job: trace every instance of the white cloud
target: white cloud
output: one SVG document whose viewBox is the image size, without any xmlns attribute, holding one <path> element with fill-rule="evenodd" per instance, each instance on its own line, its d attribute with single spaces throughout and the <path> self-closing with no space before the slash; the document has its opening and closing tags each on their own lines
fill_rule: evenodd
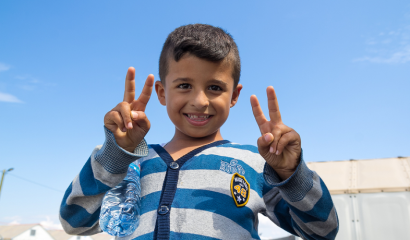
<svg viewBox="0 0 410 240">
<path fill-rule="evenodd" d="M 23 74 L 25 75 L 17 75 L 13 78 L 20 80 L 26 80 L 30 83 L 40 83 L 40 81 L 36 78 L 28 74 Z"/>
<path fill-rule="evenodd" d="M 10 216 L 4 217 L 0 219 L 0 224 L 3 225 L 16 225 L 21 224 L 22 218 L 21 216 L 16 215 L 14 216 Z"/>
<path fill-rule="evenodd" d="M 384 57 L 381 56 L 371 57 L 368 56 L 360 58 L 354 60 L 354 62 L 361 62 L 366 61 L 376 63 L 385 63 L 392 64 L 401 63 L 405 63 L 410 62 L 410 44 L 402 49 L 396 52 L 392 53 L 388 56 Z"/>
<path fill-rule="evenodd" d="M 40 87 L 54 87 L 58 84 L 47 82 L 45 82 L 34 77 L 28 74 L 23 74 L 25 75 L 18 75 L 14 76 L 15 79 L 22 80 L 18 87 L 24 90 L 31 91 L 32 91 Z"/>
<path fill-rule="evenodd" d="M 16 97 L 10 94 L 6 93 L 4 93 L 0 92 L 0 102 L 6 102 L 19 103 L 23 103 L 23 101 L 22 101 Z"/>
<path fill-rule="evenodd" d="M 39 83 L 41 82 L 37 79 L 33 78 L 30 82 L 31 83 Z"/>
<path fill-rule="evenodd" d="M 16 78 L 14 79 L 25 80 L 31 76 L 27 75 L 18 75 L 14 77 Z"/>
<path fill-rule="evenodd" d="M 11 67 L 11 66 L 0 62 L 0 73 L 2 71 L 6 71 L 10 69 Z"/>
<path fill-rule="evenodd" d="M 59 221 L 59 219 L 57 215 L 39 215 L 35 216 L 12 216 L 4 217 L 0 219 L 0 225 L 12 225 L 29 224 L 38 223 L 48 230 L 63 230 L 62 226 Z"/>
<path fill-rule="evenodd" d="M 25 84 L 23 85 L 19 85 L 19 89 L 20 88 L 27 91 L 32 91 L 36 89 L 36 86 L 32 85 Z"/>
<path fill-rule="evenodd" d="M 15 220 L 7 224 L 10 225 L 18 225 L 21 223 L 19 221 Z"/>
<path fill-rule="evenodd" d="M 374 36 L 368 38 L 365 42 L 367 48 L 366 50 L 367 54 L 362 57 L 354 59 L 353 62 L 367 62 L 383 64 L 404 64 L 410 62 L 410 25 L 399 28 L 395 30 L 380 32 Z"/>
<path fill-rule="evenodd" d="M 49 216 L 46 216 L 46 219 L 48 220 L 40 221 L 40 223 L 45 229 L 50 230 L 63 230 L 62 226 L 59 222 L 55 222 L 51 220 Z"/>
</svg>

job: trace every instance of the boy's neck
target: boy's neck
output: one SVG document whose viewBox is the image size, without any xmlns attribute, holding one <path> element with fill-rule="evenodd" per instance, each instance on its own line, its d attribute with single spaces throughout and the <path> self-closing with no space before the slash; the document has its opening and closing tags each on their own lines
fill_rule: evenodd
<svg viewBox="0 0 410 240">
<path fill-rule="evenodd" d="M 172 156 L 175 161 L 184 155 L 195 149 L 213 142 L 223 140 L 219 129 L 214 133 L 205 137 L 197 138 L 191 137 L 181 132 L 177 129 L 175 129 L 175 133 L 173 138 L 164 147 L 167 152 Z"/>
</svg>

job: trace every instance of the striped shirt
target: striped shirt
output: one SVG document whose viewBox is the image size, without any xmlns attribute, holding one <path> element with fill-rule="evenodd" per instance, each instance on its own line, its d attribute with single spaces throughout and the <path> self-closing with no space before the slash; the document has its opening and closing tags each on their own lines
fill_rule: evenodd
<svg viewBox="0 0 410 240">
<path fill-rule="evenodd" d="M 123 239 L 260 239 L 258 233 L 258 213 L 265 215 L 281 228 L 304 239 L 334 239 L 338 230 L 338 220 L 335 208 L 325 184 L 316 173 L 308 169 L 302 158 L 294 174 L 285 181 L 281 181 L 277 174 L 263 159 L 255 146 L 235 144 L 227 140 L 217 141 L 194 150 L 175 161 L 171 157 L 161 145 L 148 145 L 143 140 L 132 154 L 122 149 L 115 143 L 114 135 L 106 128 L 106 140 L 103 146 L 97 146 L 81 171 L 66 190 L 60 209 L 60 220 L 67 234 L 90 235 L 101 232 L 99 225 L 99 217 L 102 199 L 105 193 L 124 179 L 130 162 L 138 161 L 141 165 L 141 191 L 142 200 L 140 224 L 134 233 Z"/>
</svg>

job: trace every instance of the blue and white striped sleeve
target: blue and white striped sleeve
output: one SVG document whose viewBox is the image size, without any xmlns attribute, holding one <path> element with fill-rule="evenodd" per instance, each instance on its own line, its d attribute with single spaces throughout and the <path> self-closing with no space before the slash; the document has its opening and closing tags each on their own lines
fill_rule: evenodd
<svg viewBox="0 0 410 240">
<path fill-rule="evenodd" d="M 98 221 L 103 197 L 106 192 L 121 182 L 126 175 L 129 164 L 140 158 L 148 155 L 148 146 L 143 139 L 132 154 L 118 146 L 112 133 L 104 126 L 106 139 L 103 145 L 97 146 L 82 169 L 69 186 L 64 195 L 60 208 L 60 221 L 64 229 L 68 234 L 83 235 L 91 235 L 101 232 Z"/>
<path fill-rule="evenodd" d="M 267 209 L 266 215 L 275 223 L 285 230 L 304 239 L 314 240 L 321 239 L 335 239 L 338 229 L 338 217 L 329 192 L 326 186 L 316 172 L 310 170 L 306 165 L 301 155 L 300 163 L 294 174 L 283 182 L 272 168 L 266 163 L 264 169 L 264 175 L 265 183 L 273 188 L 263 196 Z"/>
</svg>

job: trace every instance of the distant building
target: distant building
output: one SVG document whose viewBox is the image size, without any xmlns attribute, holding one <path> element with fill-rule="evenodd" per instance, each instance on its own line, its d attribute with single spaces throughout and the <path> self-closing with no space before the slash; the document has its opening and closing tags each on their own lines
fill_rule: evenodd
<svg viewBox="0 0 410 240">
<path fill-rule="evenodd" d="M 0 226 L 0 236 L 5 240 L 54 240 L 52 237 L 41 225 L 37 224 L 22 224 L 20 225 L 16 225 Z"/>
<path fill-rule="evenodd" d="M 90 236 L 80 236 L 70 235 L 66 233 L 62 230 L 48 230 L 44 229 L 41 225 L 37 224 L 23 224 L 19 225 L 14 225 L 0 226 L 0 240 L 3 238 L 3 240 L 114 240 L 114 237 L 109 235 L 105 233 L 102 233 Z"/>
<path fill-rule="evenodd" d="M 53 238 L 55 240 L 114 240 L 114 237 L 109 235 L 105 233 L 102 233 L 90 236 L 78 236 L 70 235 L 66 233 L 62 230 L 50 230 L 48 231 Z"/>
</svg>

